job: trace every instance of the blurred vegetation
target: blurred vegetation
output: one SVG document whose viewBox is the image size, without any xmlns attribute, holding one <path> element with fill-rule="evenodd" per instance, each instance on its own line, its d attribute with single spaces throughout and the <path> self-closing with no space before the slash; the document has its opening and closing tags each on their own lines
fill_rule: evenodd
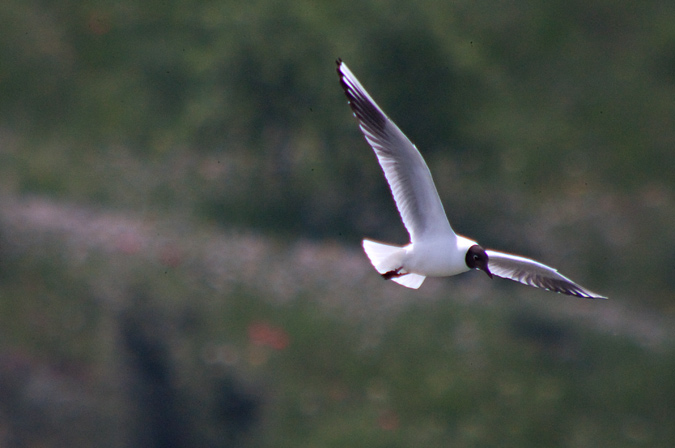
<svg viewBox="0 0 675 448">
<path fill-rule="evenodd" d="M 71 1 L 4 0 L 0 6 L 0 199 L 39 196 L 94 209 L 139 213 L 152 222 L 171 222 L 187 231 L 209 228 L 252 230 L 284 242 L 302 239 L 356 246 L 362 235 L 404 243 L 406 238 L 379 167 L 356 126 L 337 81 L 334 60 L 340 56 L 426 157 L 454 228 L 494 247 L 540 257 L 630 310 L 673 317 L 675 282 L 675 5 L 672 1 L 420 1 L 382 0 L 331 2 L 323 0 Z M 54 234 L 40 235 L 41 251 L 0 226 L 0 297 L 4 367 L 0 372 L 0 434 L 10 434 L 9 446 L 50 444 L 86 447 L 94 439 L 104 446 L 446 446 L 450 437 L 459 446 L 672 446 L 674 413 L 673 347 L 649 350 L 628 337 L 602 334 L 566 318 L 552 318 L 545 303 L 515 306 L 509 296 L 528 294 L 510 285 L 499 286 L 494 305 L 480 308 L 451 299 L 405 308 L 368 349 L 369 327 L 315 308 L 318 297 L 355 294 L 326 273 L 329 291 L 303 290 L 288 303 L 270 305 L 269 298 L 244 283 L 228 293 L 211 291 L 186 273 L 168 279 L 166 265 L 110 259 L 110 253 L 93 251 L 75 268 L 63 267 L 68 256 Z M 105 298 L 111 286 L 125 291 L 119 304 Z M 151 433 L 154 427 L 177 428 L 173 435 Z M 135 272 L 119 280 L 120 265 Z M 64 422 L 77 423 L 69 433 Z M 117 426 L 132 428 L 118 435 Z"/>
<path fill-rule="evenodd" d="M 488 244 L 532 252 L 543 246 L 522 229 L 541 225 L 536 216 L 547 204 L 552 213 L 543 219 L 558 232 L 573 233 L 586 224 L 593 241 L 576 245 L 576 255 L 588 261 L 598 279 L 627 278 L 624 289 L 644 278 L 654 287 L 647 294 L 663 301 L 663 286 L 673 287 L 673 194 L 675 90 L 675 7 L 668 1 L 632 2 L 453 2 L 439 6 L 436 2 L 206 1 L 192 2 L 21 2 L 10 0 L 2 4 L 0 45 L 6 62 L 0 68 L 0 114 L 4 144 L 0 156 L 0 173 L 6 191 L 38 193 L 117 207 L 160 211 L 283 235 L 358 239 L 363 234 L 404 242 L 405 238 L 380 170 L 350 116 L 334 73 L 334 58 L 341 56 L 427 157 L 455 228 Z M 630 259 L 660 260 L 637 269 Z M 488 214 L 500 217 L 494 224 L 481 217 Z M 606 259 L 616 259 L 617 266 L 603 268 Z M 578 208 L 566 215 L 568 201 Z"/>
<path fill-rule="evenodd" d="M 675 111 L 674 7 L 668 1 L 632 2 L 553 2 L 523 1 L 506 5 L 492 2 L 374 2 L 268 1 L 170 2 L 21 2 L 10 0 L 3 4 L 1 43 L 6 61 L 0 69 L 2 116 L 6 131 L 19 134 L 23 150 L 48 142 L 58 150 L 60 163 L 50 163 L 23 179 L 22 189 L 81 194 L 81 181 L 96 162 L 96 155 L 123 147 L 135 158 L 156 162 L 177 153 L 189 158 L 211 153 L 233 169 L 237 191 L 214 193 L 210 201 L 246 209 L 243 224 L 264 216 L 254 208 L 304 211 L 305 226 L 321 203 L 314 196 L 351 188 L 362 193 L 375 189 L 363 175 L 362 163 L 373 159 L 360 142 L 335 81 L 332 60 L 341 55 L 434 164 L 459 162 L 483 183 L 503 183 L 521 193 L 558 190 L 563 178 L 581 179 L 594 188 L 628 191 L 652 181 L 673 186 L 675 132 L 670 123 Z M 298 231 L 294 212 L 273 224 Z M 341 213 L 357 204 L 337 204 Z M 351 182 L 344 182 L 344 173 L 352 173 Z M 246 201 L 253 193 L 260 201 Z M 66 167 L 72 176 L 61 176 Z"/>
<path fill-rule="evenodd" d="M 347 288 L 348 283 L 316 279 L 289 302 L 272 295 L 261 295 L 254 283 L 236 281 L 225 289 L 211 285 L 196 259 L 186 255 L 177 265 L 118 252 L 106 255 L 96 248 L 71 261 L 68 246 L 45 247 L 34 242 L 19 252 L 12 242 L 4 242 L 6 266 L 2 283 L 0 415 L 13 417 L 5 424 L 5 442 L 44 446 L 255 446 L 446 446 L 451 439 L 453 446 L 579 446 L 669 446 L 674 439 L 675 351 L 672 332 L 651 338 L 649 329 L 619 325 L 606 329 L 573 309 L 590 310 L 606 302 L 572 299 L 544 300 L 536 294 L 519 294 L 517 299 L 501 292 L 482 291 L 479 305 L 462 299 L 461 283 L 446 289 L 438 299 L 399 303 L 395 311 L 377 310 L 374 286 L 386 284 L 376 280 L 366 286 Z M 255 268 L 272 272 L 289 262 L 280 255 L 296 248 L 267 246 Z M 355 314 L 334 301 L 322 302 L 320 297 L 334 293 L 357 306 Z M 316 263 L 331 262 L 331 256 L 320 249 L 311 260 Z"/>
</svg>

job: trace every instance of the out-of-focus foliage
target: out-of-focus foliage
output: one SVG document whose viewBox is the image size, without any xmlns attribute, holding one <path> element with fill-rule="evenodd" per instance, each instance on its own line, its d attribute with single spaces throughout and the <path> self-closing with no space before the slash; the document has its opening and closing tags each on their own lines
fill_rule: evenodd
<svg viewBox="0 0 675 448">
<path fill-rule="evenodd" d="M 325 189 L 343 189 L 342 176 L 328 174 L 358 167 L 352 160 L 367 161 L 367 150 L 354 150 L 356 137 L 334 75 L 332 61 L 341 55 L 431 159 L 465 160 L 478 168 L 482 181 L 521 183 L 524 179 L 544 188 L 560 176 L 574 175 L 606 188 L 630 188 L 658 178 L 672 184 L 675 101 L 674 8 L 668 1 L 632 2 L 450 2 L 442 5 L 432 2 L 211 1 L 191 2 L 20 2 L 11 0 L 3 4 L 1 46 L 4 53 L 0 89 L 4 126 L 78 147 L 77 152 L 124 145 L 145 158 L 176 151 L 216 152 L 254 165 L 259 174 L 279 179 L 245 185 L 246 193 L 259 191 L 261 197 L 280 188 L 292 196 L 285 201 L 292 205 L 311 186 L 326 184 Z M 354 178 L 359 187 L 366 181 Z"/>
<path fill-rule="evenodd" d="M 476 272 L 446 280 L 432 279 L 415 293 L 379 279 L 358 252 L 335 245 L 298 241 L 280 244 L 277 240 L 251 235 L 228 235 L 183 225 L 137 221 L 129 217 L 34 201 L 29 206 L 4 203 L 1 209 L 0 332 L 0 440 L 7 444 L 82 447 L 233 447 L 361 446 L 388 447 L 448 446 L 527 447 L 556 446 L 595 447 L 671 446 L 675 438 L 675 354 L 672 318 L 657 318 L 615 300 L 595 301 L 564 297 L 513 284 L 513 289 L 501 289 Z"/>
<path fill-rule="evenodd" d="M 312 308 L 318 303 L 367 303 L 377 291 L 395 298 L 385 284 L 362 286 L 374 273 L 331 246 L 336 240 L 357 248 L 361 235 L 405 243 L 406 236 L 375 158 L 360 134 L 336 78 L 334 60 L 340 56 L 426 157 L 454 228 L 493 247 L 539 257 L 633 312 L 642 307 L 672 317 L 675 285 L 675 4 L 671 1 L 537 1 L 267 0 L 82 1 L 6 0 L 0 3 L 0 290 L 1 315 L 0 418 L 0 433 L 33 445 L 91 446 L 91 440 L 115 446 L 148 446 L 149 441 L 198 446 L 297 446 L 301 445 L 446 446 L 449 439 L 464 446 L 596 446 L 673 445 L 672 345 L 645 348 L 623 327 L 613 336 L 547 315 L 551 302 L 585 312 L 595 306 L 551 296 L 529 315 L 509 301 L 512 290 L 521 298 L 536 292 L 495 280 L 495 309 L 460 305 L 470 295 L 460 279 L 450 280 L 447 302 L 407 309 L 373 335 L 372 329 Z M 169 221 L 189 232 L 215 224 L 273 235 L 277 243 L 255 242 L 197 260 L 198 243 L 175 250 L 155 224 Z M 35 230 L 35 222 L 12 221 L 4 197 L 23 198 L 33 194 L 96 208 L 104 217 L 72 207 L 71 214 L 96 221 L 92 228 L 62 236 L 72 222 L 48 208 L 33 216 L 39 224 L 55 219 L 54 228 Z M 133 226 L 104 214 L 112 209 L 141 214 L 160 242 L 140 244 Z M 327 254 L 277 247 L 280 239 L 320 239 Z M 430 281 L 420 292 L 401 291 L 399 297 L 442 296 Z M 633 324 L 644 334 L 658 333 L 647 319 Z M 248 268 L 257 275 L 239 279 Z M 28 236 L 16 238 L 23 224 Z M 493 297 L 482 291 L 481 304 Z"/>
<path fill-rule="evenodd" d="M 49 2 L 7 0 L 1 10 L 0 114 L 4 144 L 0 156 L 0 181 L 9 191 L 45 193 L 115 206 L 157 210 L 288 235 L 339 238 L 367 235 L 404 242 L 406 238 L 375 159 L 356 128 L 334 73 L 334 58 L 342 57 L 391 116 L 421 149 L 428 161 L 454 226 L 488 244 L 526 251 L 562 249 L 586 261 L 597 278 L 655 285 L 649 296 L 661 297 L 673 267 L 673 245 L 675 142 L 675 7 L 672 2 L 542 1 L 501 2 L 301 1 Z M 593 241 L 573 243 L 574 238 L 561 238 L 583 228 Z M 653 260 L 636 269 L 633 259 Z"/>
</svg>

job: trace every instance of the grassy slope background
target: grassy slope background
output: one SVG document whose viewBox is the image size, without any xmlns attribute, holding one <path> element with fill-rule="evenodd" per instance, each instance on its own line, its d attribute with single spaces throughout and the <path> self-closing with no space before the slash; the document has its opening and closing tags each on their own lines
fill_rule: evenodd
<svg viewBox="0 0 675 448">
<path fill-rule="evenodd" d="M 672 331 L 675 258 L 674 150 L 675 40 L 671 2 L 453 2 L 247 2 L 9 2 L 1 7 L 0 127 L 0 293 L 2 308 L 2 432 L 8 444 L 186 446 L 671 446 L 674 396 Z M 379 281 L 357 248 L 361 236 L 406 241 L 381 172 L 348 111 L 333 68 L 339 55 L 426 156 L 454 227 L 485 244 L 543 259 L 579 281 L 611 297 L 611 302 L 578 301 L 476 276 L 430 281 L 417 293 Z"/>
</svg>

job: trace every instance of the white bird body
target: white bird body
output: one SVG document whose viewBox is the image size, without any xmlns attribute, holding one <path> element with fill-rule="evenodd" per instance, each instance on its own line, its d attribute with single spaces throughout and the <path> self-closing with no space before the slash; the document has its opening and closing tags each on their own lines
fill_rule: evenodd
<svg viewBox="0 0 675 448">
<path fill-rule="evenodd" d="M 374 245 L 384 246 L 393 249 L 387 261 L 380 264 L 375 268 L 382 274 L 400 268 L 402 272 L 414 273 L 427 276 L 450 276 L 465 272 L 470 270 L 465 261 L 465 255 L 469 248 L 477 243 L 459 235 L 448 235 L 448 238 L 440 238 L 433 240 L 425 240 L 414 242 L 402 247 L 389 245 L 366 239 L 362 242 L 364 249 L 371 259 Z"/>
<path fill-rule="evenodd" d="M 364 239 L 363 247 L 371 263 L 382 276 L 410 288 L 419 288 L 427 276 L 451 276 L 474 269 L 481 269 L 491 277 L 495 275 L 544 289 L 585 298 L 605 298 L 575 283 L 552 268 L 531 259 L 492 250 L 485 250 L 473 240 L 456 234 L 450 225 L 428 167 L 416 147 L 384 113 L 345 64 L 338 60 L 338 75 L 363 135 L 374 151 L 385 175 L 403 222 L 410 236 L 410 243 L 405 246 L 396 246 Z"/>
</svg>

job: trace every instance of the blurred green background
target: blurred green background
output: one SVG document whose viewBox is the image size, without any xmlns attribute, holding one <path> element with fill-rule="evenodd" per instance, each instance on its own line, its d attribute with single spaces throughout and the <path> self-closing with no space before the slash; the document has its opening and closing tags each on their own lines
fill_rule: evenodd
<svg viewBox="0 0 675 448">
<path fill-rule="evenodd" d="M 44 1 L 4 0 L 0 12 L 0 446 L 207 447 L 599 447 L 675 447 L 675 4 L 671 1 L 364 1 Z M 588 302 L 470 273 L 449 279 L 428 279 L 418 292 L 382 281 L 359 250 L 362 236 L 405 244 L 406 235 L 377 162 L 352 117 L 334 70 L 340 56 L 426 157 L 454 228 L 485 245 L 538 258 L 611 300 Z"/>
</svg>

